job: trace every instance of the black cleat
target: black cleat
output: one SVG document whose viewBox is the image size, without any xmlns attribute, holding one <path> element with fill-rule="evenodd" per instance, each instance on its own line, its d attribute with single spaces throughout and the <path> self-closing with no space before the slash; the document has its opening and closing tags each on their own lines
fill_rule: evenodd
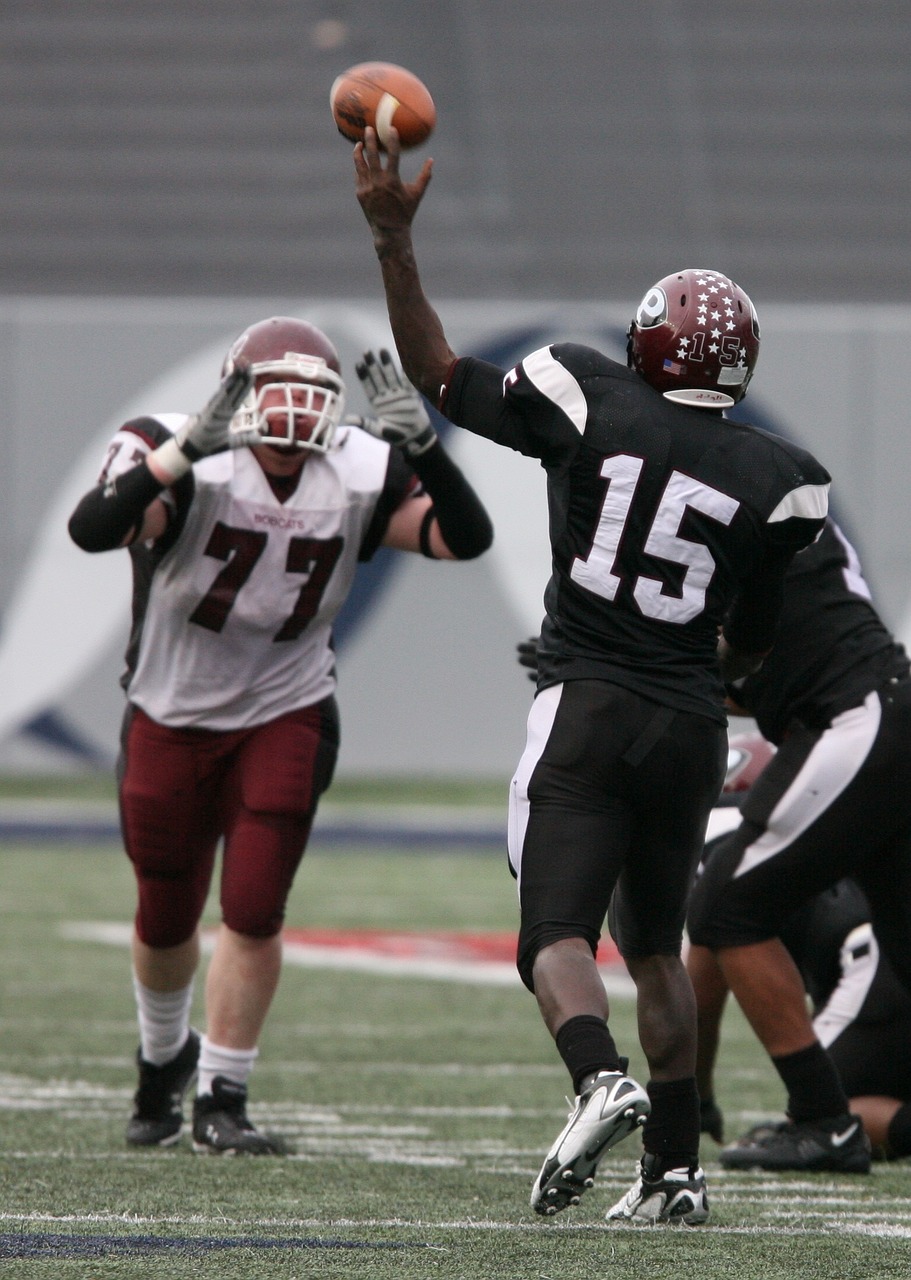
<svg viewBox="0 0 911 1280">
<path fill-rule="evenodd" d="M 281 1140 L 264 1134 L 257 1130 L 246 1114 L 247 1092 L 246 1086 L 217 1075 L 213 1081 L 212 1094 L 197 1096 L 193 1109 L 193 1143 L 195 1151 L 216 1154 L 278 1155 L 287 1153 L 287 1147 Z"/>
<path fill-rule="evenodd" d="M 729 1169 L 779 1171 L 869 1173 L 871 1164 L 870 1145 L 858 1116 L 845 1113 L 835 1117 L 798 1123 L 788 1121 L 780 1124 L 757 1126 L 736 1142 L 723 1149 L 718 1157 L 722 1166 Z"/>
<path fill-rule="evenodd" d="M 179 1140 L 183 1124 L 183 1100 L 186 1092 L 196 1076 L 200 1047 L 200 1036 L 191 1030 L 183 1047 L 174 1059 L 160 1067 L 142 1060 L 141 1051 L 137 1051 L 139 1085 L 134 1097 L 134 1111 L 127 1125 L 126 1142 L 134 1146 L 171 1146 Z"/>
</svg>

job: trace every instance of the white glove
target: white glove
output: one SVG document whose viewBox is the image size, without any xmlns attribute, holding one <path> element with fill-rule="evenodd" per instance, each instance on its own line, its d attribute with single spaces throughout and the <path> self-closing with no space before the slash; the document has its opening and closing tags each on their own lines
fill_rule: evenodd
<svg viewBox="0 0 911 1280">
<path fill-rule="evenodd" d="M 231 448 L 243 447 L 255 443 L 261 436 L 254 428 L 247 432 L 230 433 L 230 427 L 237 410 L 252 386 L 252 374 L 247 366 L 238 366 L 225 377 L 219 388 L 202 411 L 191 417 L 172 437 L 149 455 L 150 460 L 155 460 L 159 467 L 176 481 L 200 458 Z"/>
<path fill-rule="evenodd" d="M 378 417 L 361 419 L 362 427 L 372 434 L 401 449 L 410 458 L 416 458 L 428 450 L 438 438 L 420 396 L 396 367 L 388 350 L 380 350 L 379 358 L 371 351 L 365 352 L 363 360 L 356 365 L 356 371 L 369 401 Z"/>
</svg>

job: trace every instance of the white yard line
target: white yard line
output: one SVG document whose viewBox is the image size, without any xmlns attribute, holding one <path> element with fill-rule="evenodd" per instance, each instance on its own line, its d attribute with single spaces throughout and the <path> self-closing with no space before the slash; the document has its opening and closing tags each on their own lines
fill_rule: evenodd
<svg viewBox="0 0 911 1280">
<path fill-rule="evenodd" d="M 519 1233 L 600 1231 L 608 1235 L 621 1230 L 640 1234 L 646 1229 L 640 1225 L 612 1223 L 597 1220 L 548 1222 L 520 1221 L 425 1219 L 414 1221 L 398 1218 L 276 1218 L 260 1219 L 197 1215 L 138 1215 L 105 1213 L 75 1214 L 53 1214 L 33 1212 L 26 1214 L 0 1214 L 0 1224 L 32 1223 L 67 1224 L 76 1226 L 110 1224 L 151 1227 L 158 1226 L 199 1227 L 221 1234 L 232 1229 L 247 1236 L 254 1229 L 280 1230 L 291 1233 L 303 1230 L 324 1233 L 337 1230 L 392 1229 L 422 1234 L 432 1231 Z M 893 1223 L 850 1223 L 840 1220 L 816 1226 L 792 1227 L 751 1225 L 727 1226 L 709 1223 L 699 1228 L 699 1235 L 815 1237 L 852 1235 L 889 1239 L 911 1239 L 911 1227 Z"/>
</svg>

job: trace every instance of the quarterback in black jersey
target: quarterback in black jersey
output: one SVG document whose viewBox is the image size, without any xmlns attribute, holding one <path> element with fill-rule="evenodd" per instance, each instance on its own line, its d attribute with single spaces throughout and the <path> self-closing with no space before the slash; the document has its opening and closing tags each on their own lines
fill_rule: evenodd
<svg viewBox="0 0 911 1280">
<path fill-rule="evenodd" d="M 788 918 L 801 904 L 848 876 L 864 890 L 878 941 L 899 979 L 911 992 L 911 683 L 908 657 L 876 613 L 856 553 L 832 520 L 817 540 L 795 558 L 786 577 L 785 601 L 775 646 L 761 670 L 729 689 L 734 705 L 754 716 L 762 733 L 779 747 L 744 801 L 739 827 L 714 850 L 693 888 L 687 922 L 691 943 L 690 966 L 717 964 L 781 1076 L 788 1093 L 789 1124 L 725 1154 L 731 1166 L 867 1172 L 870 1164 L 857 1117 L 850 1115 L 846 1093 L 809 1020 L 801 976 L 780 938 Z"/>
<path fill-rule="evenodd" d="M 828 473 L 811 455 L 779 438 L 724 420 L 723 409 L 743 398 L 759 353 L 759 325 L 749 297 L 722 272 L 690 269 L 665 278 L 647 292 L 630 327 L 629 368 L 588 347 L 559 343 L 533 352 L 511 371 L 454 354 L 419 281 L 410 225 L 431 178 L 430 160 L 413 183 L 402 182 L 394 130 L 385 159 L 370 128 L 354 150 L 358 198 L 374 235 L 394 339 L 409 379 L 456 424 L 540 460 L 547 476 L 553 572 L 545 594 L 539 684 L 510 798 L 509 855 L 521 899 L 517 966 L 572 1077 L 577 1101 L 532 1187 L 532 1208 L 550 1215 L 572 1204 L 591 1186 L 602 1153 L 641 1126 L 644 1150 L 639 1179 L 607 1216 L 618 1219 L 705 1222 L 709 1208 L 699 1159 L 699 1103 L 695 1080 L 696 1025 L 692 988 L 680 957 L 687 891 L 725 771 L 724 683 L 752 671 L 773 644 L 785 570 L 795 553 L 818 534 L 827 510 Z M 608 1001 L 594 958 L 615 887 L 611 926 L 637 989 L 640 1037 L 651 1077 L 645 1089 L 629 1076 L 608 1027 Z"/>
</svg>

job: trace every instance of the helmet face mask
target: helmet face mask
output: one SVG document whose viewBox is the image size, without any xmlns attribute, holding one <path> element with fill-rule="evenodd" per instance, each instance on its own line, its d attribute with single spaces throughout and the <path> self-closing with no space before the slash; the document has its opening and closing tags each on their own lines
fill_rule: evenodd
<svg viewBox="0 0 911 1280">
<path fill-rule="evenodd" d="M 291 452 L 303 450 L 325 454 L 332 448 L 336 429 L 344 414 L 345 388 L 336 351 L 329 339 L 312 324 L 289 317 L 273 317 L 250 326 L 233 344 L 226 358 L 223 373 L 229 373 L 241 358 L 249 365 L 254 378 L 252 387 L 233 420 L 232 430 L 245 431 L 253 428 L 260 432 L 262 443 Z"/>
<path fill-rule="evenodd" d="M 730 279 L 717 271 L 688 269 L 662 279 L 646 293 L 628 330 L 628 363 L 642 378 L 671 401 L 691 406 L 724 409 L 743 399 L 758 358 L 760 334 L 755 308 L 746 293 Z"/>
</svg>

